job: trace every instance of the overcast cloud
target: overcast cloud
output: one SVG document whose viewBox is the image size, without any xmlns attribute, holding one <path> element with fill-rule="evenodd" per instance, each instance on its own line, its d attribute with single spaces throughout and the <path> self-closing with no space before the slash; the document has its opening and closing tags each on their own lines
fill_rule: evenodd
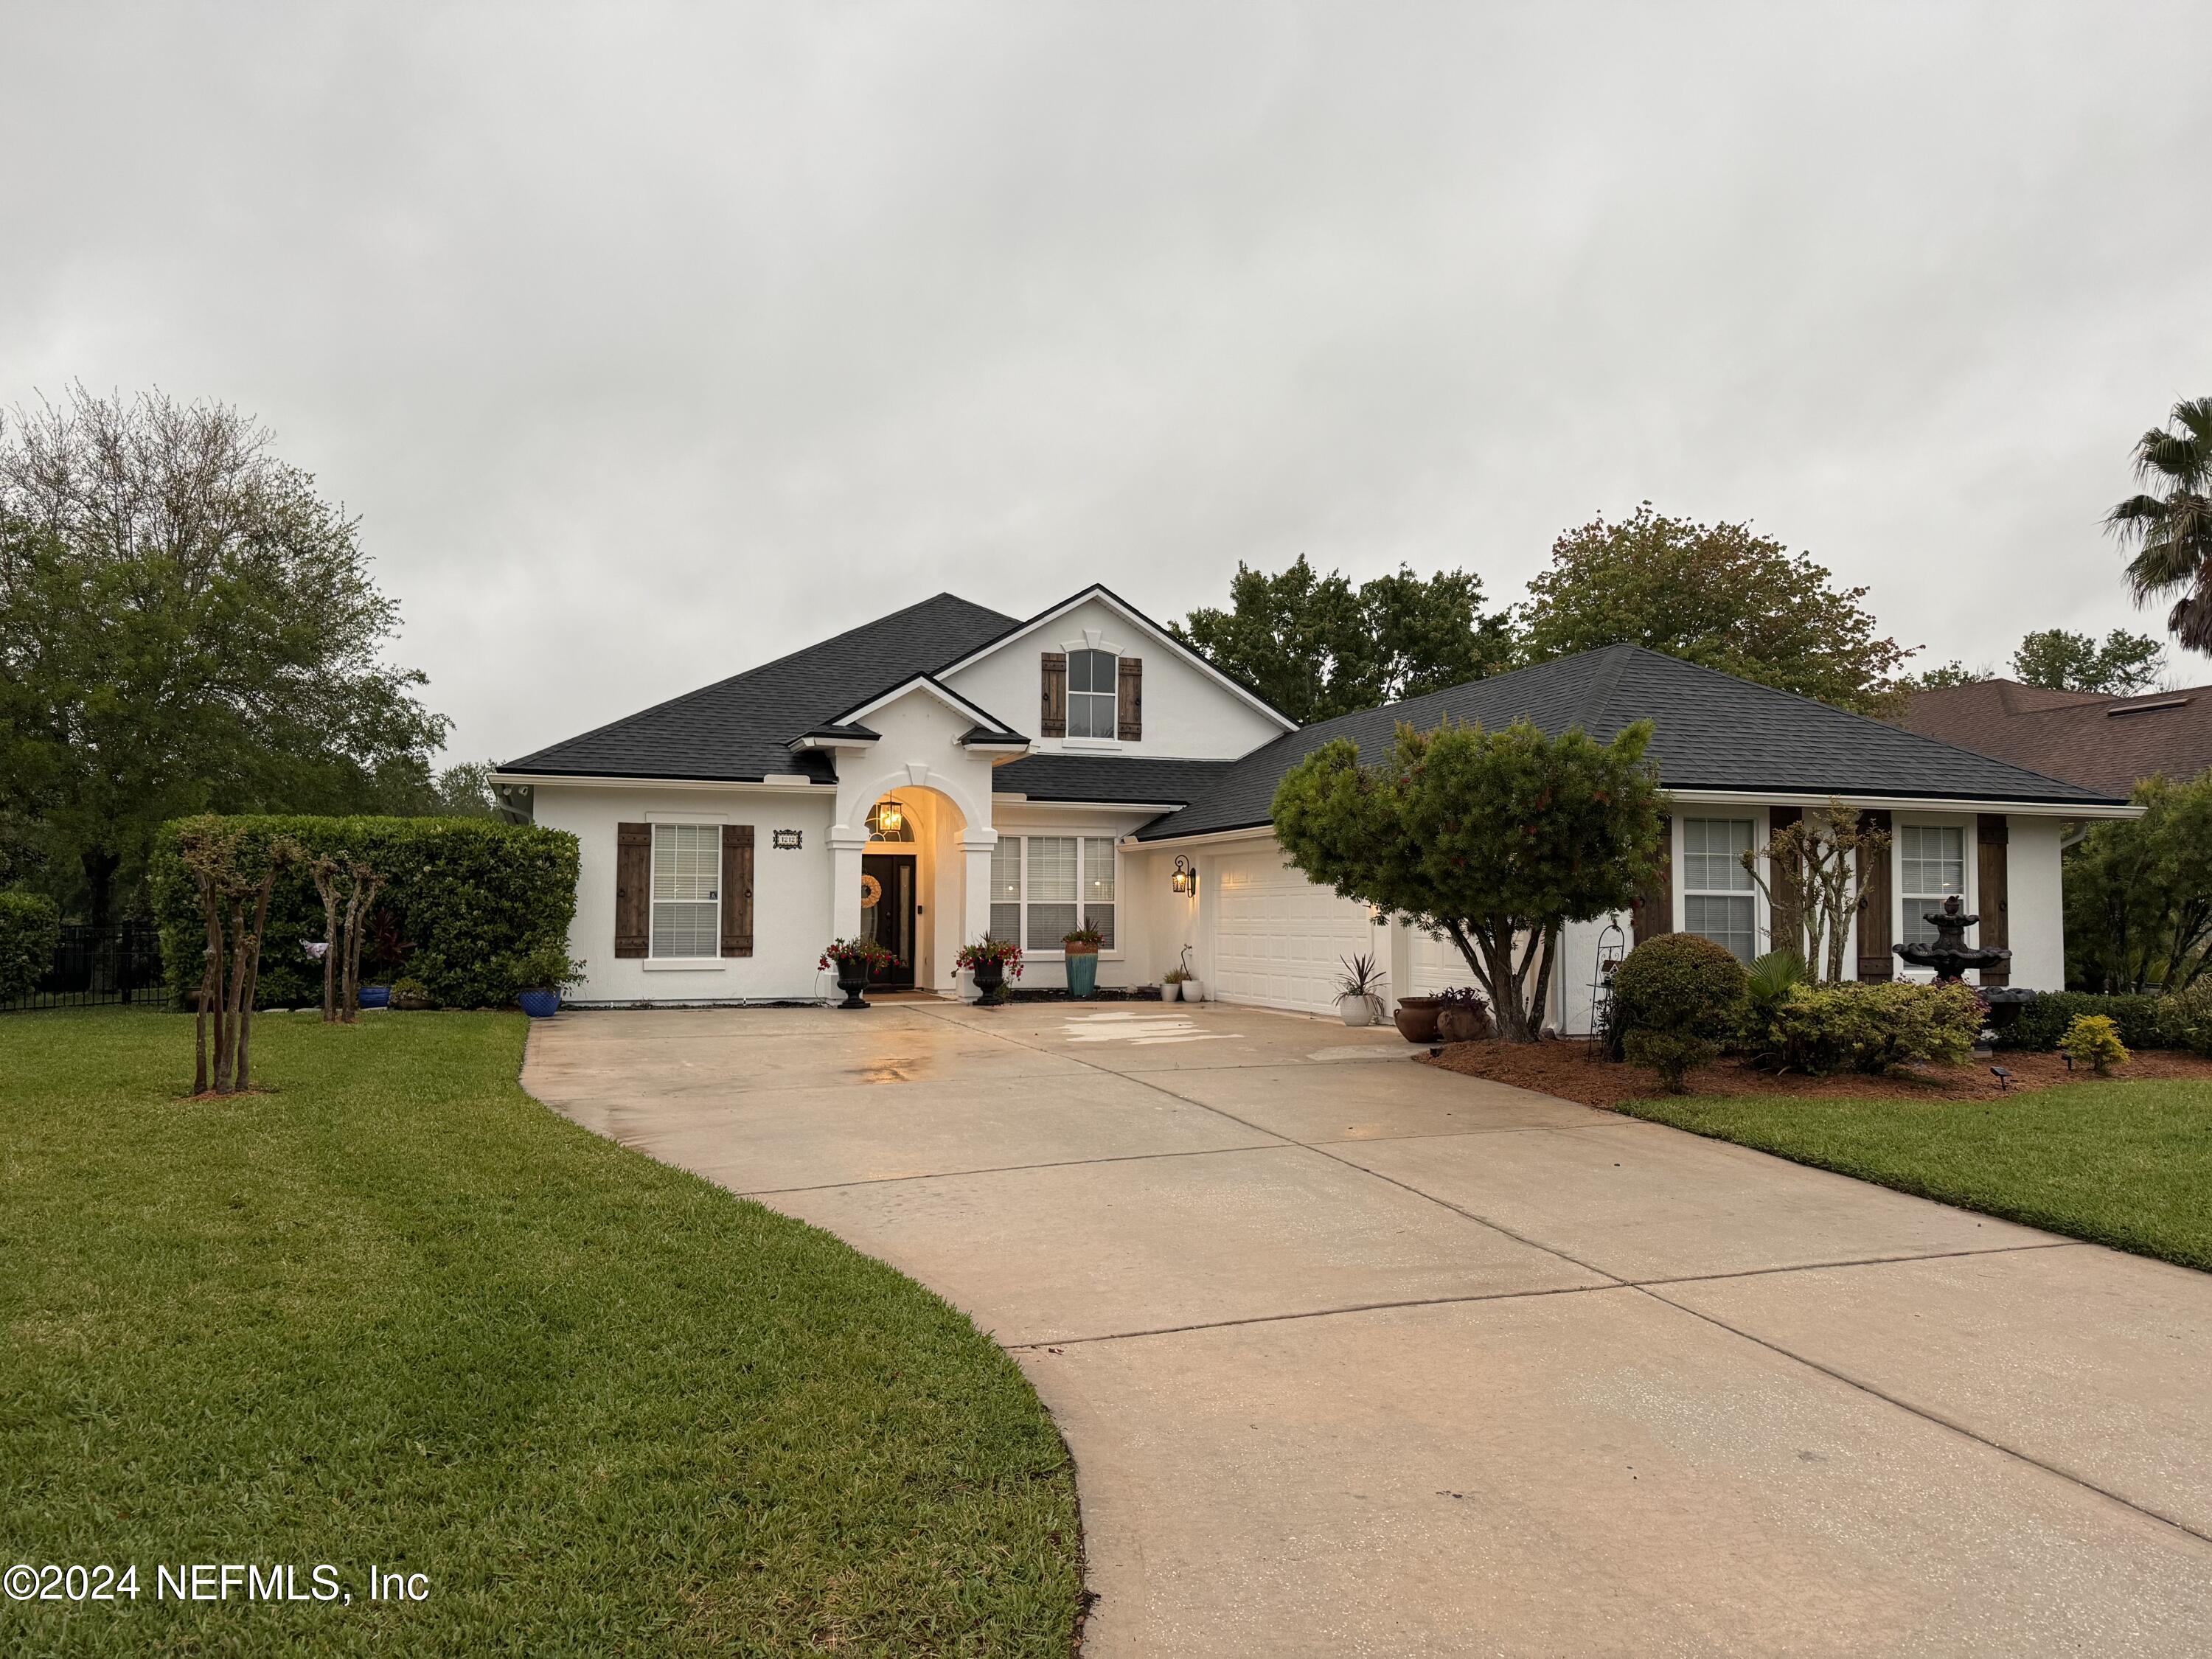
<svg viewBox="0 0 2212 1659">
<path fill-rule="evenodd" d="M 1100 579 L 1159 618 L 1220 599 L 1237 563 L 1477 568 L 1500 601 L 1516 599 L 1560 529 L 1650 499 L 1674 514 L 1752 520 L 1860 584 L 1887 628 L 1936 659 L 2001 661 L 2030 627 L 2163 629 L 2126 603 L 2100 515 L 2129 489 L 2128 448 L 2179 397 L 2212 393 L 2211 6 L 1254 5 L 602 7 L 23 5 L 0 14 L 0 404 L 85 383 L 224 399 L 252 411 L 353 511 L 406 623 L 398 657 L 428 671 L 457 757 L 512 757 L 945 588 L 1022 614 Z"/>
</svg>

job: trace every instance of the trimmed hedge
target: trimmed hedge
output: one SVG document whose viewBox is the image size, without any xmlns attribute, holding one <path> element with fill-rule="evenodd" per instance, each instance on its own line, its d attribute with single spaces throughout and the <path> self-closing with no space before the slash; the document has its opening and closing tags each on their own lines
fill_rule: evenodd
<svg viewBox="0 0 2212 1659">
<path fill-rule="evenodd" d="M 1779 1005 L 1773 1015 L 1774 1059 L 1782 1067 L 1820 1076 L 1844 1069 L 1875 1075 L 1910 1062 L 1960 1063 L 1969 1058 L 1984 1017 L 1984 1006 L 1973 988 L 1957 983 L 1940 985 L 1899 981 L 1796 986 Z"/>
<path fill-rule="evenodd" d="M 28 995 L 52 965 L 59 939 L 59 912 L 54 902 L 45 895 L 22 891 L 0 891 L 0 1003 L 10 1002 Z"/>
<path fill-rule="evenodd" d="M 2107 995 L 2066 992 L 2043 993 L 2021 1007 L 2016 1018 L 1999 1032 L 2002 1046 L 2030 1050 L 2055 1051 L 2075 1019 L 2083 1016 L 2111 1018 L 2124 1044 L 2130 1049 L 2193 1048 L 2212 1052 L 2212 999 L 2193 989 L 2179 996 L 2148 994 Z"/>
<path fill-rule="evenodd" d="M 434 1001 L 447 1007 L 503 1007 L 530 982 L 522 965 L 533 951 L 565 948 L 575 905 L 580 847 L 569 832 L 481 818 L 322 817 L 265 815 L 228 819 L 245 829 L 249 853 L 278 836 L 292 838 L 309 854 L 349 854 L 383 875 L 371 916 L 384 915 L 403 951 L 381 970 L 421 981 Z M 319 1005 L 323 970 L 299 946 L 324 937 L 324 908 L 307 868 L 286 870 L 273 892 L 256 1000 L 264 1006 Z M 205 929 L 196 888 L 177 857 L 173 823 L 158 836 L 149 874 L 170 990 L 180 1000 L 198 982 Z"/>
</svg>

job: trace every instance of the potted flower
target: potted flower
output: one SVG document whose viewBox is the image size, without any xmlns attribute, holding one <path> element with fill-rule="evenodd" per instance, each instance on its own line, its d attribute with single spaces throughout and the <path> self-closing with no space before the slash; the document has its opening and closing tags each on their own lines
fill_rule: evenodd
<svg viewBox="0 0 2212 1659">
<path fill-rule="evenodd" d="M 1103 937 L 1098 929 L 1084 926 L 1062 935 L 1067 987 L 1071 997 L 1086 999 L 1092 997 L 1096 990 L 1097 956 Z"/>
<path fill-rule="evenodd" d="M 986 936 L 977 942 L 962 947 L 956 958 L 957 966 L 969 970 L 978 992 L 978 1006 L 998 1006 L 1006 1000 L 1006 977 L 1020 978 L 1023 969 L 1023 957 L 1016 942 Z"/>
<path fill-rule="evenodd" d="M 1163 1002 L 1175 1002 L 1180 1000 L 1183 986 L 1190 975 L 1182 967 L 1169 970 L 1163 977 L 1162 999 Z"/>
<path fill-rule="evenodd" d="M 1478 988 L 1471 986 L 1450 988 L 1437 998 L 1438 1036 L 1446 1043 L 1476 1041 L 1490 1036 L 1489 999 Z"/>
<path fill-rule="evenodd" d="M 861 994 L 875 971 L 902 965 L 901 959 L 879 942 L 869 938 L 836 939 L 824 950 L 818 964 L 821 970 L 834 971 L 846 1000 L 837 1006 L 847 1010 L 868 1007 Z"/>
<path fill-rule="evenodd" d="M 427 988 L 421 981 L 410 977 L 404 977 L 394 981 L 390 988 L 389 1006 L 396 1011 L 428 1011 L 436 1006 Z"/>
<path fill-rule="evenodd" d="M 526 954 L 517 964 L 517 977 L 524 987 L 515 999 L 524 1012 L 533 1019 L 551 1018 L 561 1006 L 562 991 L 580 981 L 584 976 L 585 962 L 569 958 L 562 946 L 547 945 Z"/>
<path fill-rule="evenodd" d="M 1182 948 L 1180 958 L 1182 975 L 1181 982 L 1182 1001 L 1193 1004 L 1202 1002 L 1205 999 L 1205 988 L 1203 982 L 1190 968 L 1191 946 L 1187 945 Z"/>
<path fill-rule="evenodd" d="M 1343 972 L 1340 975 L 1338 1006 L 1340 1018 L 1347 1027 L 1364 1027 L 1374 1024 L 1382 1015 L 1381 988 L 1386 981 L 1372 953 L 1360 953 L 1340 959 Z"/>
</svg>

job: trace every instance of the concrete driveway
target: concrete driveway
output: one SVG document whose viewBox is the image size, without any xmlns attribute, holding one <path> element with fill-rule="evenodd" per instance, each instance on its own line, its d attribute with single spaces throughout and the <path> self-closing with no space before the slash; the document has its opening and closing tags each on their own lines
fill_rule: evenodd
<svg viewBox="0 0 2212 1659">
<path fill-rule="evenodd" d="M 2037 1233 L 1661 1127 L 1413 1064 L 1396 1036 L 1220 1005 L 1022 1005 L 992 1012 L 913 1002 L 855 1014 L 815 1009 L 572 1013 L 533 1030 L 525 1086 L 580 1123 L 833 1231 L 945 1295 L 1017 1355 L 1061 1425 L 1077 1460 L 1095 1607 L 1085 1648 L 1093 1656 L 2204 1653 L 2212 1644 L 2212 1278 Z"/>
</svg>

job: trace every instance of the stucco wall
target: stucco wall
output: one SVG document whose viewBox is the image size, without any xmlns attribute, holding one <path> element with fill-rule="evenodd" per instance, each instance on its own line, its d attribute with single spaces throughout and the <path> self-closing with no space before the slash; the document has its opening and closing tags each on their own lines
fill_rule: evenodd
<svg viewBox="0 0 2212 1659">
<path fill-rule="evenodd" d="M 726 1001 L 814 997 L 829 994 L 831 982 L 816 969 L 830 913 L 828 830 L 833 805 L 828 788 L 789 791 L 592 787 L 539 784 L 535 790 L 535 820 L 577 835 L 581 850 L 578 904 L 570 937 L 569 953 L 586 962 L 586 979 L 571 995 L 580 1003 L 623 1003 L 645 1000 Z M 617 824 L 676 818 L 756 825 L 754 954 L 750 957 L 707 959 L 678 967 L 613 955 Z M 772 831 L 798 828 L 805 843 L 796 851 L 774 849 Z"/>
<path fill-rule="evenodd" d="M 2008 878 L 2011 985 L 2041 990 L 2063 990 L 2065 980 L 2061 846 L 2063 825 L 2054 819 L 2014 816 L 2008 818 Z"/>
<path fill-rule="evenodd" d="M 993 654 L 946 678 L 951 688 L 1032 738 L 1036 751 L 1083 750 L 1188 758 L 1237 758 L 1281 734 L 1283 728 L 1243 698 L 1103 602 L 1094 599 L 998 647 Z M 1084 647 L 1086 629 L 1099 633 L 1099 647 L 1139 658 L 1143 663 L 1143 738 L 1130 744 L 1040 738 L 1040 653 Z"/>
</svg>

